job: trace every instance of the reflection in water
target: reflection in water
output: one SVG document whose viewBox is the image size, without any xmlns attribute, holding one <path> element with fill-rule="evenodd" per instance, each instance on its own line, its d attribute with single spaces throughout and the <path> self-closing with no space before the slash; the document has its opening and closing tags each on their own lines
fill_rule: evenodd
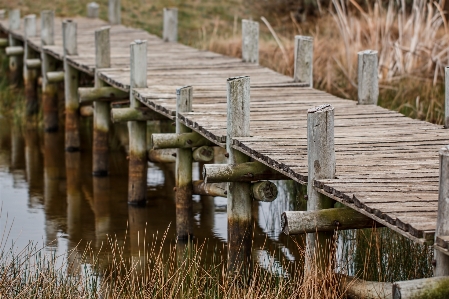
<svg viewBox="0 0 449 299">
<path fill-rule="evenodd" d="M 71 252 L 66 258 L 73 265 L 66 270 L 75 276 L 80 273 L 82 266 L 79 261 L 88 247 L 97 252 L 101 250 L 100 265 L 106 268 L 110 262 L 111 244 L 118 245 L 121 249 L 124 260 L 131 261 L 143 272 L 149 243 L 153 243 L 154 237 L 158 239 L 153 248 L 160 249 L 166 255 L 174 251 L 176 221 L 174 193 L 174 165 L 149 163 L 148 182 L 148 202 L 146 207 L 130 207 L 127 203 L 128 165 L 126 158 L 126 147 L 120 142 L 127 142 L 126 131 L 119 127 L 115 130 L 117 136 L 110 141 L 115 144 L 110 154 L 110 177 L 91 177 L 92 155 L 89 141 L 91 137 L 84 134 L 91 131 L 89 122 L 82 123 L 81 134 L 82 148 L 80 152 L 65 152 L 63 130 L 58 133 L 40 133 L 40 128 L 27 124 L 26 129 L 13 125 L 9 125 L 5 119 L 0 119 L 0 185 L 2 191 L 0 200 L 5 203 L 5 211 L 12 217 L 20 220 L 19 230 L 12 230 L 12 237 L 22 239 L 25 245 L 30 239 L 48 245 L 48 249 L 57 253 Z M 254 258 L 268 270 L 286 276 L 287 270 L 280 267 L 283 261 L 300 260 L 298 246 L 280 233 L 279 216 L 283 211 L 293 207 L 287 198 L 294 198 L 294 195 L 280 192 L 280 197 L 272 203 L 254 203 Z M 217 197 L 194 196 L 194 244 L 203 244 L 202 257 L 225 263 L 227 232 L 226 199 Z M 223 150 L 217 149 L 215 163 L 225 162 Z M 176 249 L 178 253 L 189 252 L 186 243 L 177 243 Z M 199 179 L 202 166 L 194 163 L 194 179 Z"/>
</svg>

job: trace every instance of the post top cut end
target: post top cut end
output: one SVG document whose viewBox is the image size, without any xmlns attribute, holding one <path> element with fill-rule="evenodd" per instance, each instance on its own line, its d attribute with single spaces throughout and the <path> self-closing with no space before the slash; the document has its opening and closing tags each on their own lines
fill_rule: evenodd
<svg viewBox="0 0 449 299">
<path fill-rule="evenodd" d="M 449 156 L 449 145 L 448 145 L 444 146 L 444 147 L 440 149 L 439 153 L 441 154 L 439 155 Z"/>
<path fill-rule="evenodd" d="M 325 104 L 311 108 L 308 109 L 308 113 L 314 113 L 325 112 L 334 110 L 333 106 L 329 104 Z"/>
<path fill-rule="evenodd" d="M 228 83 L 229 82 L 236 80 L 245 79 L 250 77 L 248 76 L 239 76 L 237 77 L 232 77 L 227 79 Z"/>
<path fill-rule="evenodd" d="M 182 87 L 181 87 L 177 89 L 176 90 L 176 94 L 179 95 L 180 95 L 182 90 L 187 89 L 192 89 L 192 86 L 184 86 Z"/>
<path fill-rule="evenodd" d="M 377 55 L 378 53 L 378 51 L 374 50 L 366 50 L 358 52 L 358 55 Z"/>
<path fill-rule="evenodd" d="M 302 40 L 309 41 L 313 41 L 313 37 L 312 36 L 308 36 L 296 35 L 295 38 L 295 40 Z"/>
</svg>

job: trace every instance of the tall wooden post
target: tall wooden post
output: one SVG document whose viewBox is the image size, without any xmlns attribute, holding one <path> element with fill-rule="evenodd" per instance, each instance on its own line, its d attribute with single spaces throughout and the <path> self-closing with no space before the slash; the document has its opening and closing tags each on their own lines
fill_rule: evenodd
<svg viewBox="0 0 449 299">
<path fill-rule="evenodd" d="M 163 13 L 163 40 L 166 42 L 177 42 L 178 35 L 177 31 L 178 23 L 178 9 L 176 8 L 164 8 Z"/>
<path fill-rule="evenodd" d="M 334 142 L 334 108 L 330 105 L 322 105 L 308 110 L 307 125 L 308 172 L 308 186 L 307 191 L 308 197 L 307 206 L 307 210 L 311 211 L 332 208 L 334 203 L 333 200 L 317 192 L 314 187 L 314 181 L 320 179 L 333 179 L 335 176 L 336 168 Z M 328 259 L 329 249 L 332 233 L 309 233 L 307 236 L 307 252 L 310 257 L 315 257 L 319 267 L 324 268 Z M 310 263 L 308 268 L 310 270 Z"/>
<path fill-rule="evenodd" d="M 259 62 L 259 23 L 249 20 L 244 19 L 242 22 L 242 58 L 243 62 L 255 63 L 258 64 Z"/>
<path fill-rule="evenodd" d="M 37 79 L 37 69 L 28 69 L 27 63 L 24 63 L 24 70 L 23 68 L 25 90 L 26 102 L 26 115 L 29 116 L 36 114 L 38 111 Z M 24 48 L 24 60 L 25 62 L 29 59 L 36 58 L 37 54 L 28 44 L 27 38 L 36 36 L 36 15 L 29 15 L 24 18 L 25 35 Z"/>
<path fill-rule="evenodd" d="M 176 227 L 178 240 L 188 240 L 193 234 L 193 214 L 192 191 L 192 164 L 193 160 L 192 155 L 192 149 L 189 148 L 185 149 L 177 148 L 176 163 Z M 176 125 L 176 134 L 191 132 L 191 129 L 183 125 L 179 120 L 179 114 L 185 112 L 192 112 L 192 106 L 193 90 L 191 86 L 186 86 L 177 90 L 177 104 L 176 108 L 177 112 Z"/>
<path fill-rule="evenodd" d="M 362 105 L 377 105 L 378 97 L 379 93 L 378 80 L 378 62 L 377 51 L 369 50 L 358 52 L 358 103 Z"/>
<path fill-rule="evenodd" d="M 99 16 L 99 6 L 96 2 L 92 2 L 87 4 L 87 17 L 90 18 L 98 18 Z"/>
<path fill-rule="evenodd" d="M 440 161 L 439 193 L 438 205 L 438 209 L 437 224 L 435 236 L 438 237 L 449 236 L 449 146 L 445 146 L 439 151 Z M 443 253 L 438 250 L 435 250 L 435 257 L 436 263 L 434 271 L 434 276 L 449 276 L 449 256 Z"/>
<path fill-rule="evenodd" d="M 109 24 L 114 25 L 122 24 L 121 23 L 121 7 L 120 0 L 109 0 L 108 3 L 108 16 Z"/>
<path fill-rule="evenodd" d="M 250 183 L 246 182 L 229 182 L 227 188 L 228 241 L 228 274 L 233 275 L 240 273 L 243 277 L 248 278 L 249 273 L 243 273 L 246 271 L 251 271 L 250 267 L 251 263 L 252 209 L 252 202 L 250 194 Z M 227 131 L 226 148 L 228 155 L 228 164 L 237 164 L 249 162 L 249 157 L 242 153 L 232 148 L 232 139 L 235 137 L 246 137 L 250 135 L 250 78 L 246 76 L 244 77 L 228 78 L 227 83 Z"/>
<path fill-rule="evenodd" d="M 294 70 L 294 82 L 301 82 L 309 84 L 310 87 L 313 87 L 313 38 L 309 36 L 295 36 L 295 47 Z"/>
<path fill-rule="evenodd" d="M 445 67 L 445 113 L 444 126 L 445 128 L 449 128 L 449 67 Z"/>
<path fill-rule="evenodd" d="M 108 136 L 110 125 L 110 106 L 108 102 L 94 101 L 94 117 L 93 124 L 94 128 L 93 141 L 93 176 L 107 176 L 109 168 L 108 147 Z M 95 31 L 96 74 L 100 68 L 110 68 L 111 64 L 110 45 L 110 27 L 104 27 Z M 95 88 L 99 88 L 105 86 L 105 83 L 95 74 Z"/>
<path fill-rule="evenodd" d="M 78 55 L 77 48 L 77 24 L 70 20 L 65 20 L 62 25 L 63 37 L 64 61 L 64 73 L 65 109 L 65 149 L 70 152 L 79 151 L 80 146 L 79 131 L 79 104 L 78 95 L 79 71 L 67 63 L 67 56 Z"/>
<path fill-rule="evenodd" d="M 52 57 L 43 50 L 44 46 L 54 45 L 54 11 L 41 11 L 41 43 L 42 51 L 41 49 L 42 71 L 42 90 L 43 94 L 42 97 L 44 117 L 44 128 L 45 132 L 56 132 L 58 129 L 58 108 L 57 87 L 54 83 L 50 83 L 47 75 L 49 71 L 54 71 L 56 62 L 54 58 Z"/>
<path fill-rule="evenodd" d="M 132 121 L 128 123 L 129 133 L 129 172 L 128 195 L 128 203 L 135 205 L 145 205 L 147 197 L 147 170 L 148 166 L 147 157 L 146 121 Z M 130 45 L 131 56 L 130 65 L 131 69 L 130 88 L 130 108 L 136 108 L 144 106 L 133 96 L 133 88 L 143 88 L 147 87 L 147 41 L 137 40 Z"/>
<path fill-rule="evenodd" d="M 23 66 L 23 56 L 9 56 L 10 83 L 14 85 L 18 85 L 21 81 Z M 20 15 L 20 9 L 12 9 L 8 11 L 9 25 L 9 30 L 18 30 L 21 24 Z M 8 38 L 9 40 L 9 46 L 19 46 L 20 42 L 14 38 L 12 34 L 9 34 Z"/>
</svg>

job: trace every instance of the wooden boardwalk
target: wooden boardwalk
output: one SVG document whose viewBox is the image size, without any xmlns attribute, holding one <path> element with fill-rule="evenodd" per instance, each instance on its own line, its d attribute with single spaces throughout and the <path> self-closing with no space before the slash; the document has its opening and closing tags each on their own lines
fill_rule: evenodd
<svg viewBox="0 0 449 299">
<path fill-rule="evenodd" d="M 322 104 L 331 104 L 335 109 L 335 123 L 336 179 L 315 181 L 315 186 L 322 193 L 368 216 L 378 222 L 415 241 L 432 243 L 436 226 L 438 198 L 439 168 L 438 150 L 448 143 L 448 131 L 437 125 L 405 117 L 399 113 L 370 105 L 358 105 L 354 101 L 342 99 L 295 82 L 291 78 L 254 64 L 244 63 L 239 59 L 199 50 L 176 43 L 166 43 L 159 38 L 144 31 L 114 24 L 111 28 L 111 68 L 99 70 L 100 77 L 109 84 L 125 91 L 129 91 L 130 77 L 129 63 L 130 59 L 129 43 L 137 39 L 148 41 L 148 88 L 133 89 L 136 96 L 144 105 L 174 120 L 176 107 L 176 88 L 188 85 L 193 86 L 193 112 L 182 114 L 181 120 L 186 125 L 221 147 L 226 141 L 226 78 L 245 75 L 251 77 L 251 137 L 236 138 L 232 141 L 234 148 L 263 163 L 302 184 L 307 184 L 307 109 Z M 69 63 L 81 71 L 93 75 L 95 71 L 94 31 L 109 24 L 98 19 L 74 18 L 78 25 L 78 55 L 68 57 Z M 61 61 L 63 55 L 61 29 L 62 19 L 55 19 L 55 46 L 47 46 L 42 49 Z M 40 51 L 40 36 L 29 39 L 33 48 Z M 24 40 L 23 29 L 10 32 L 19 40 Z M 0 30 L 9 33 L 7 20 L 0 20 Z"/>
</svg>

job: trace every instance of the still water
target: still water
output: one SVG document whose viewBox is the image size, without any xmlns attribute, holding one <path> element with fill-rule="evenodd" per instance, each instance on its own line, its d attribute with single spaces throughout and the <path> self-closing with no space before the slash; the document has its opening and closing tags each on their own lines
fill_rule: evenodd
<svg viewBox="0 0 449 299">
<path fill-rule="evenodd" d="M 167 231 L 167 238 L 163 247 L 167 252 L 176 239 L 175 233 L 174 164 L 150 164 L 148 172 L 148 203 L 143 209 L 127 206 L 128 163 L 126 157 L 127 131 L 125 126 L 115 126 L 111 139 L 110 174 L 108 178 L 94 178 L 91 174 L 92 165 L 91 156 L 91 122 L 87 119 L 83 120 L 81 151 L 76 153 L 65 152 L 63 128 L 57 133 L 45 133 L 36 125 L 16 124 L 0 116 L 0 201 L 2 209 L 0 219 L 3 241 L 7 238 L 7 247 L 12 243 L 17 250 L 24 248 L 31 242 L 61 256 L 71 250 L 82 254 L 88 245 L 96 252 L 109 253 L 108 239 L 123 244 L 125 258 L 138 255 L 143 243 L 154 235 L 162 236 Z M 298 245 L 280 232 L 280 215 L 286 210 L 293 209 L 295 204 L 290 201 L 292 194 L 286 194 L 283 186 L 286 182 L 277 182 L 279 189 L 278 199 L 271 203 L 253 202 L 254 225 L 253 252 L 254 260 L 270 271 L 286 274 L 280 264 L 300 259 Z M 196 242 L 207 244 L 206 249 L 212 252 L 220 249 L 225 258 L 227 231 L 226 198 L 199 196 L 194 196 L 194 233 Z M 195 163 L 193 173 L 195 179 L 199 179 L 199 166 Z"/>
</svg>

